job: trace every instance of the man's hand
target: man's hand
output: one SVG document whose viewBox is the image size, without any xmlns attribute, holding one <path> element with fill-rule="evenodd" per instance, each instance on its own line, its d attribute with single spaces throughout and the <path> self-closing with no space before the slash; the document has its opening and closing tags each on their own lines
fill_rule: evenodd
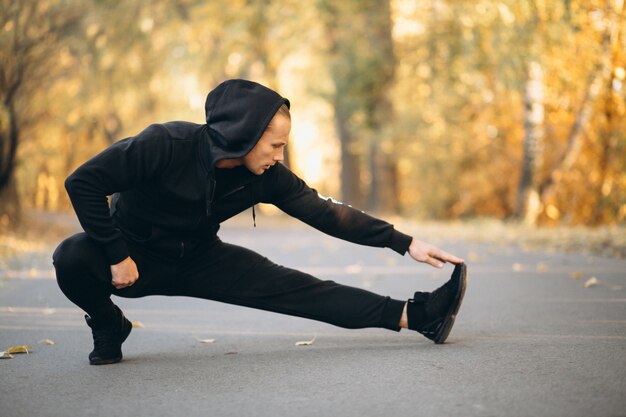
<svg viewBox="0 0 626 417">
<path fill-rule="evenodd" d="M 420 262 L 427 263 L 441 269 L 446 262 L 450 262 L 454 264 L 459 264 L 464 262 L 463 260 L 452 255 L 432 245 L 425 242 L 413 239 L 408 250 L 411 257 Z"/>
<path fill-rule="evenodd" d="M 110 267 L 111 271 L 112 279 L 111 284 L 117 289 L 121 289 L 133 285 L 139 277 L 138 269 L 134 261 L 128 256 L 126 259 L 119 263 Z"/>
</svg>

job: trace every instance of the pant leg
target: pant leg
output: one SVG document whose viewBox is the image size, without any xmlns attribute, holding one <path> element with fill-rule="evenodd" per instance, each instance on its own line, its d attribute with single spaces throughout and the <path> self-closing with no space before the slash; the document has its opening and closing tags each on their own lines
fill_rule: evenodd
<svg viewBox="0 0 626 417">
<path fill-rule="evenodd" d="M 92 317 L 106 320 L 113 316 L 111 294 L 133 298 L 151 295 L 188 296 L 213 300 L 322 321 L 345 328 L 381 327 L 399 331 L 398 326 L 404 303 L 357 288 L 338 284 L 333 281 L 323 281 L 303 272 L 277 265 L 251 250 L 218 241 L 213 242 L 193 258 L 174 262 L 160 260 L 156 257 L 150 257 L 131 245 L 129 249 L 139 271 L 139 278 L 133 286 L 118 290 L 111 285 L 110 267 L 100 247 L 84 233 L 79 233 L 62 242 L 54 253 L 53 260 L 59 286 L 67 297 Z"/>
<path fill-rule="evenodd" d="M 396 300 L 361 289 L 339 284 L 333 281 L 324 281 L 302 272 L 275 264 L 257 253 L 245 248 L 217 241 L 201 255 L 182 267 L 181 275 L 169 290 L 169 295 L 179 295 L 203 298 L 317 320 L 346 328 L 356 328 L 379 327 L 400 331 L 398 325 L 405 302 Z"/>
<path fill-rule="evenodd" d="M 113 304 L 110 298 L 112 294 L 124 297 L 141 297 L 147 295 L 162 294 L 161 283 L 167 282 L 166 276 L 170 272 L 166 263 L 161 263 L 156 260 L 148 259 L 133 246 L 129 246 L 130 255 L 137 265 L 139 273 L 139 278 L 134 285 L 120 290 L 116 289 L 111 283 L 112 278 L 109 264 L 102 249 L 85 233 L 78 233 L 66 239 L 58 246 L 53 255 L 53 261 L 59 287 L 68 298 L 93 318 L 104 320 L 114 317 Z"/>
</svg>

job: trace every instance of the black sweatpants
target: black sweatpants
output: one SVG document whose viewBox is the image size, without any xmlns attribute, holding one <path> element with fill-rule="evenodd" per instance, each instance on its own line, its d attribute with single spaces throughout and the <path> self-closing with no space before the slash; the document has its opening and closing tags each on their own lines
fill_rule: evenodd
<svg viewBox="0 0 626 417">
<path fill-rule="evenodd" d="M 121 297 L 136 298 L 150 295 L 187 296 L 213 300 L 317 320 L 346 328 L 358 328 L 377 327 L 400 331 L 398 325 L 405 302 L 374 294 L 365 290 L 318 279 L 308 274 L 275 264 L 264 257 L 248 249 L 223 242 L 218 238 L 204 246 L 192 256 L 175 261 L 161 258 L 128 241 L 131 258 L 137 263 L 139 278 L 132 286 L 117 290 L 111 283 L 110 267 L 101 248 L 85 233 L 79 233 L 63 241 L 52 255 L 59 286 L 68 298 L 95 319 L 107 320 L 112 314 L 111 293 Z"/>
</svg>

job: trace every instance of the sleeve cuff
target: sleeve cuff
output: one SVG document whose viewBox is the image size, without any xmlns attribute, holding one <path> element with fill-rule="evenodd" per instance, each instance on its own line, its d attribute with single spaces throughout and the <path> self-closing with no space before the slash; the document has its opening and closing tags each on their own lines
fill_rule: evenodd
<svg viewBox="0 0 626 417">
<path fill-rule="evenodd" d="M 119 238 L 107 244 L 104 247 L 105 254 L 108 261 L 110 265 L 115 265 L 126 259 L 129 255 L 128 247 L 122 238 Z"/>
<path fill-rule="evenodd" d="M 410 236 L 393 229 L 389 245 L 387 246 L 401 255 L 404 255 L 407 251 L 413 239 L 412 236 Z"/>
</svg>

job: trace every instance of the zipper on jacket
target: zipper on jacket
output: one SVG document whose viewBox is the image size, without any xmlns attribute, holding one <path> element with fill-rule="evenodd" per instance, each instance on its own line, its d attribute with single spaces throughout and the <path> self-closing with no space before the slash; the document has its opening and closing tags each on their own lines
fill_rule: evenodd
<svg viewBox="0 0 626 417">
<path fill-rule="evenodd" d="M 183 258 L 184 256 L 185 249 L 184 246 L 184 241 L 182 241 L 180 242 L 181 246 L 180 258 Z"/>
</svg>

